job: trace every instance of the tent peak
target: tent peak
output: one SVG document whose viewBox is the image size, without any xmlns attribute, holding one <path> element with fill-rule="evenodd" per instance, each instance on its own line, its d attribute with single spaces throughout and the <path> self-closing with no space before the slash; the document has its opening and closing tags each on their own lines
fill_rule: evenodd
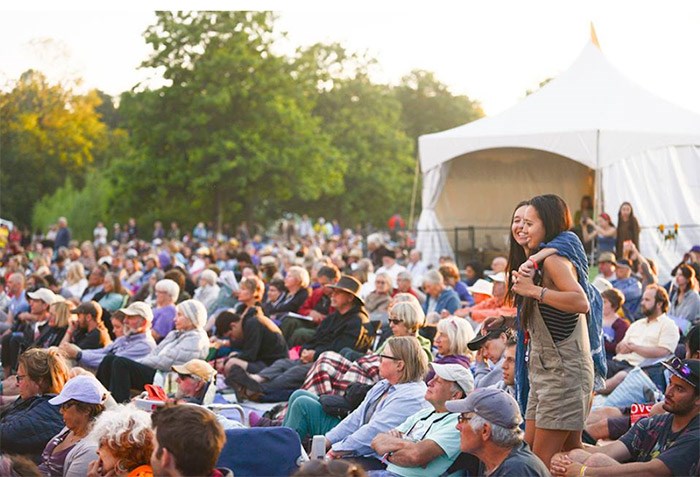
<svg viewBox="0 0 700 477">
<path fill-rule="evenodd" d="M 598 49 L 602 51 L 597 36 L 593 22 L 591 20 L 590 25 L 590 35 L 591 43 L 597 47 Z"/>
</svg>

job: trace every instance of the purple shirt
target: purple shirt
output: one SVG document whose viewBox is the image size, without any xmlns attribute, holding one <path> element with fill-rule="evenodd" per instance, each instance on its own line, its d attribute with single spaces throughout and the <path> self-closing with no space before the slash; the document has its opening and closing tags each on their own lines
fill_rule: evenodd
<svg viewBox="0 0 700 477">
<path fill-rule="evenodd" d="M 156 331 L 161 337 L 165 337 L 170 331 L 174 329 L 174 319 L 176 315 L 176 308 L 173 304 L 168 306 L 156 308 L 153 311 L 154 318 L 152 324 L 152 329 Z"/>
</svg>

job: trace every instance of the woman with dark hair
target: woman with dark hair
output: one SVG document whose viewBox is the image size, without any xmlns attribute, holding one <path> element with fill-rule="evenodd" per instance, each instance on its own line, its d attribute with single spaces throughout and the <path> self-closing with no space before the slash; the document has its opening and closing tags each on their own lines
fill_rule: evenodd
<svg viewBox="0 0 700 477">
<path fill-rule="evenodd" d="M 581 446 L 581 435 L 590 406 L 593 388 L 594 368 L 585 314 L 589 311 L 588 297 L 579 282 L 579 271 L 572 261 L 561 255 L 551 255 L 539 263 L 533 262 L 536 272 L 534 276 L 518 271 L 512 271 L 513 283 L 510 290 L 522 298 L 520 320 L 530 347 L 530 358 L 528 365 L 530 388 L 526 413 L 526 439 L 534 451 L 547 466 L 555 453 Z M 552 242 L 558 235 L 571 229 L 572 219 L 566 203 L 557 195 L 543 195 L 532 198 L 525 210 L 522 233 L 527 239 L 526 247 L 531 252 L 540 250 L 543 244 Z M 585 254 L 579 240 L 578 261 L 585 262 Z"/>
<path fill-rule="evenodd" d="M 480 262 L 476 261 L 469 261 L 465 266 L 464 270 L 466 277 L 465 282 L 468 287 L 470 287 L 474 285 L 478 279 L 484 279 L 483 270 L 483 266 Z"/>
<path fill-rule="evenodd" d="M 627 241 L 632 241 L 637 249 L 639 249 L 639 241 L 640 227 L 637 219 L 634 214 L 632 206 L 629 202 L 623 202 L 619 208 L 617 224 L 616 255 L 617 259 L 630 258 L 626 255 L 628 251 L 624 247 L 624 243 Z"/>
<path fill-rule="evenodd" d="M 698 293 L 698 282 L 695 275 L 695 271 L 689 264 L 681 264 L 678 268 L 675 277 L 675 286 L 672 285 L 670 297 L 670 306 L 668 314 L 672 318 L 687 320 L 684 332 L 689 328 L 688 323 L 693 325 L 698 323 L 700 319 L 700 296 Z"/>
<path fill-rule="evenodd" d="M 603 301 L 603 328 L 605 339 L 605 344 L 606 356 L 610 361 L 616 353 L 616 347 L 618 343 L 622 341 L 630 324 L 626 319 L 621 318 L 620 311 L 625 299 L 623 294 L 618 290 L 613 288 L 604 291 L 601 293 Z"/>
</svg>

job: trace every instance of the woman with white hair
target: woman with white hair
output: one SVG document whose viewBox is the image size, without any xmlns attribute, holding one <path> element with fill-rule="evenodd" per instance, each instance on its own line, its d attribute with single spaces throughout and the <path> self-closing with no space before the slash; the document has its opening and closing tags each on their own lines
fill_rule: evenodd
<svg viewBox="0 0 700 477">
<path fill-rule="evenodd" d="M 220 288 L 217 282 L 218 277 L 215 271 L 210 269 L 206 269 L 199 275 L 199 287 L 195 290 L 194 299 L 202 302 L 207 309 L 215 302 L 220 292 Z"/>
<path fill-rule="evenodd" d="M 471 325 L 466 319 L 457 317 L 448 317 L 440 320 L 437 325 L 437 333 L 433 342 L 438 354 L 434 362 L 440 364 L 448 364 L 452 363 L 461 364 L 466 367 L 470 367 L 472 353 L 469 349 L 468 344 L 476 335 Z M 426 382 L 433 378 L 435 372 L 431 369 L 426 378 Z"/>
<path fill-rule="evenodd" d="M 120 406 L 114 409 L 103 412 L 97 419 L 89 438 L 98 443 L 97 458 L 89 465 L 87 477 L 100 477 L 108 475 L 116 477 L 153 477 L 153 472 L 149 462 L 153 452 L 155 436 L 151 426 L 150 414 L 131 406 Z"/>
<path fill-rule="evenodd" d="M 310 277 L 308 272 L 305 268 L 298 266 L 293 266 L 289 268 L 284 279 L 284 283 L 287 289 L 287 294 L 282 302 L 275 306 L 270 311 L 271 317 L 279 318 L 285 313 L 293 312 L 296 313 L 309 296 L 309 291 Z"/>
<path fill-rule="evenodd" d="M 79 299 L 89 284 L 85 276 L 85 272 L 83 264 L 77 260 L 68 264 L 66 279 L 63 290 L 71 295 L 71 296 Z"/>
<path fill-rule="evenodd" d="M 156 301 L 153 313 L 153 320 L 151 332 L 157 343 L 170 332 L 174 327 L 174 322 L 176 314 L 176 310 L 175 303 L 179 295 L 180 289 L 179 285 L 175 281 L 168 279 L 162 279 L 155 284 Z"/>
<path fill-rule="evenodd" d="M 152 384 L 157 371 L 169 372 L 173 365 L 183 364 L 192 359 L 205 359 L 209 349 L 209 341 L 206 333 L 203 329 L 207 319 L 206 308 L 197 300 L 186 300 L 178 305 L 175 320 L 175 329 L 169 333 L 153 351 L 138 362 L 127 358 L 110 355 L 105 356 L 97 371 L 97 377 L 112 394 L 116 402 L 124 402 L 129 400 L 130 389 L 143 390 L 146 384 Z"/>
</svg>

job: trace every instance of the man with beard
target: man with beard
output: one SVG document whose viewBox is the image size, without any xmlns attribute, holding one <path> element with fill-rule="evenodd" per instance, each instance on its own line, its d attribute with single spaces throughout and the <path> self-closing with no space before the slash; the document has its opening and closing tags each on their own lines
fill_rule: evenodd
<svg viewBox="0 0 700 477">
<path fill-rule="evenodd" d="M 102 320 L 102 307 L 97 303 L 93 301 L 82 303 L 70 312 L 78 316 L 71 324 L 62 341 L 60 346 L 64 348 L 67 344 L 71 343 L 76 345 L 82 350 L 102 348 L 111 342 L 108 331 Z"/>
<path fill-rule="evenodd" d="M 622 382 L 631 368 L 642 365 L 645 360 L 664 358 L 674 353 L 680 338 L 678 327 L 666 314 L 669 306 L 669 298 L 666 290 L 655 284 L 648 285 L 642 297 L 641 310 L 645 318 L 635 321 L 628 329 L 623 339 L 616 347 L 616 354 L 612 360 L 608 360 L 608 379 L 606 383 L 606 389 L 609 393 Z"/>
<path fill-rule="evenodd" d="M 201 405 L 207 392 L 209 386 L 216 373 L 213 367 L 206 362 L 200 359 L 193 359 L 181 365 L 174 365 L 171 367 L 172 371 L 178 374 L 177 380 L 178 389 L 174 399 L 178 402 L 187 402 Z"/>
<path fill-rule="evenodd" d="M 617 441 L 604 446 L 594 446 L 555 455 L 551 463 L 552 473 L 556 476 L 639 476 L 643 475 L 666 476 L 684 476 L 697 475 L 700 450 L 698 443 L 698 435 L 700 431 L 700 360 L 688 359 L 684 360 L 674 357 L 663 364 L 671 373 L 670 382 L 666 389 L 663 408 L 666 413 L 639 420 L 630 430 Z"/>
<path fill-rule="evenodd" d="M 119 310 L 125 314 L 123 329 L 125 334 L 104 348 L 89 350 L 84 350 L 73 344 L 67 343 L 62 347 L 68 358 L 74 359 L 80 367 L 96 370 L 105 356 L 111 354 L 136 360 L 144 357 L 156 348 L 156 344 L 150 332 L 153 315 L 151 307 L 143 302 L 134 302 L 129 307 Z"/>
</svg>

